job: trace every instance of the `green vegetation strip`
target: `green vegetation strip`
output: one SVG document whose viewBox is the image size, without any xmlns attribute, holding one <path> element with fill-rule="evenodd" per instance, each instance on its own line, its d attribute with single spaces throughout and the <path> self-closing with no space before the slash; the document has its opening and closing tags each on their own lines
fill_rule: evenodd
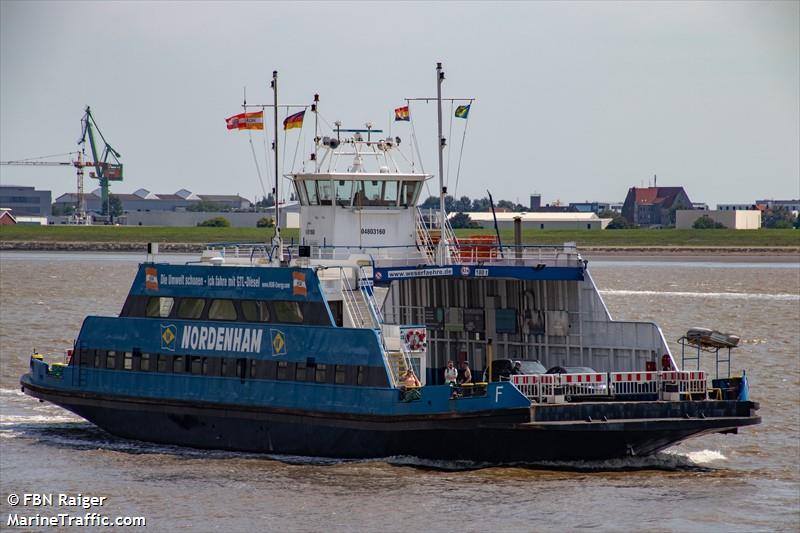
<svg viewBox="0 0 800 533">
<path fill-rule="evenodd" d="M 757 247 L 800 247 L 800 230 L 786 229 L 739 230 L 721 229 L 684 230 L 670 229 L 649 230 L 645 229 L 622 229 L 597 231 L 583 230 L 523 230 L 522 239 L 524 244 L 560 244 L 566 242 L 576 242 L 579 247 Z M 477 235 L 496 235 L 492 229 L 465 229 L 456 231 L 457 236 L 461 238 Z M 514 244 L 513 229 L 500 231 L 503 244 Z"/>
<path fill-rule="evenodd" d="M 45 226 L 7 225 L 0 227 L 0 241 L 67 242 L 90 242 L 135 243 L 155 242 L 164 243 L 203 243 L 228 241 L 251 242 L 265 242 L 273 236 L 273 229 L 269 228 L 172 227 L 108 226 Z M 298 229 L 287 229 L 282 232 L 285 238 L 298 240 Z"/>
<path fill-rule="evenodd" d="M 566 242 L 575 242 L 581 247 L 658 247 L 669 246 L 692 247 L 800 247 L 800 230 L 785 229 L 737 230 L 720 229 L 686 230 L 665 229 L 657 230 L 632 229 L 595 231 L 577 230 L 523 230 L 523 242 L 527 244 L 560 244 Z M 219 242 L 223 241 L 264 242 L 272 236 L 272 229 L 264 228 L 159 227 L 95 226 L 17 226 L 0 226 L 0 241 L 67 242 L 102 242 L 125 243 L 133 242 L 190 243 Z M 487 229 L 457 230 L 457 235 L 462 238 L 474 235 L 494 235 L 494 231 Z M 501 230 L 501 237 L 504 244 L 513 244 L 513 230 Z M 298 238 L 298 229 L 284 229 L 283 236 L 289 240 Z"/>
</svg>

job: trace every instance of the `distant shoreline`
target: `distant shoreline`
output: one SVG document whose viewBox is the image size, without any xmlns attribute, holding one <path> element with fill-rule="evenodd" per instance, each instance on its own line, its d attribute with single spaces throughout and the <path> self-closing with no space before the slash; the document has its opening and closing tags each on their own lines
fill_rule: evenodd
<svg viewBox="0 0 800 533">
<path fill-rule="evenodd" d="M 696 259 L 708 256 L 725 257 L 732 261 L 736 257 L 745 257 L 750 261 L 800 261 L 800 247 L 758 247 L 660 246 L 586 246 L 578 248 L 582 255 L 588 259 L 599 258 L 616 259 L 652 257 L 664 260 Z M 0 251 L 53 251 L 76 252 L 146 252 L 147 242 L 129 242 L 43 241 L 0 241 Z M 200 253 L 206 246 L 201 243 L 162 243 L 158 244 L 161 253 Z"/>
</svg>

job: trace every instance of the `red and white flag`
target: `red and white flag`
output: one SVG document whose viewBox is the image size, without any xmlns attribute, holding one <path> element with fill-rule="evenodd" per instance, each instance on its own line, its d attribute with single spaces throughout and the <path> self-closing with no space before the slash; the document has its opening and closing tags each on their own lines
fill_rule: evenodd
<svg viewBox="0 0 800 533">
<path fill-rule="evenodd" d="M 237 129 L 253 129 L 262 130 L 264 129 L 263 116 L 263 111 L 247 113 L 242 113 L 225 119 L 227 128 L 228 130 Z"/>
<path fill-rule="evenodd" d="M 158 290 L 158 284 L 157 269 L 153 268 L 145 268 L 145 288 L 149 290 Z"/>
<path fill-rule="evenodd" d="M 307 289 L 305 279 L 305 274 L 301 272 L 292 272 L 293 284 L 293 294 L 306 297 L 307 295 Z"/>
</svg>

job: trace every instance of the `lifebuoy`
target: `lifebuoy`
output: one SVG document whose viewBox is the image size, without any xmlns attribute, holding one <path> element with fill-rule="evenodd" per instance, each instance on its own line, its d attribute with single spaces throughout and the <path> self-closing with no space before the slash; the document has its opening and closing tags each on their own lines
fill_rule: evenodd
<svg viewBox="0 0 800 533">
<path fill-rule="evenodd" d="M 404 341 L 410 350 L 415 351 L 421 350 L 425 346 L 426 336 L 425 331 L 410 330 L 405 333 Z"/>
</svg>

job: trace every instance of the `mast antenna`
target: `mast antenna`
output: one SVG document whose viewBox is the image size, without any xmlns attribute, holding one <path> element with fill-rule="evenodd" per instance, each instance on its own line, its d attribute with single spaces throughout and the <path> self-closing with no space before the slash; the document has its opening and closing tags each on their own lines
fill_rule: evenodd
<svg viewBox="0 0 800 533">
<path fill-rule="evenodd" d="M 275 159 L 275 179 L 274 196 L 275 218 L 275 238 L 280 242 L 280 229 L 279 206 L 279 174 L 278 151 L 278 84 L 277 79 L 278 73 L 275 69 L 273 72 L 272 87 L 274 95 L 274 143 L 273 143 Z"/>
<path fill-rule="evenodd" d="M 443 71 L 441 62 L 437 62 L 436 70 L 437 74 L 437 103 L 438 125 L 438 135 L 439 143 L 438 154 L 440 201 L 440 219 L 439 256 L 438 261 L 440 265 L 445 264 L 446 253 L 448 244 L 445 229 L 446 214 L 445 213 L 445 199 L 446 191 L 443 181 L 443 152 L 446 141 L 442 134 L 442 108 L 441 87 L 445 76 Z"/>
</svg>

